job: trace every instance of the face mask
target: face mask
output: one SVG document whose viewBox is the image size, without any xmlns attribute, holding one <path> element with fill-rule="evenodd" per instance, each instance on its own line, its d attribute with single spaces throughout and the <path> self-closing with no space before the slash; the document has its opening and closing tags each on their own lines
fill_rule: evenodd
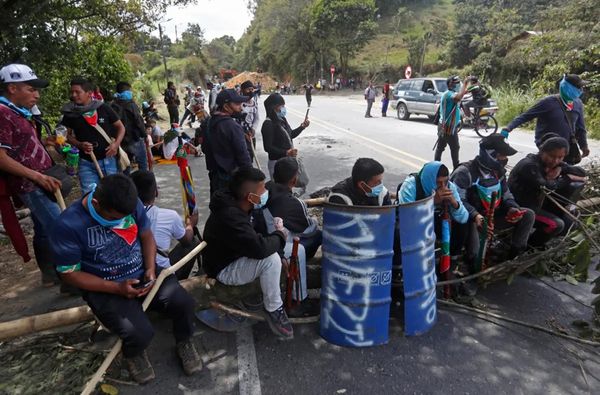
<svg viewBox="0 0 600 395">
<path fill-rule="evenodd" d="M 266 204 L 268 200 L 269 196 L 269 191 L 267 190 L 261 195 L 260 196 L 260 202 L 258 203 L 254 203 L 252 202 L 254 206 L 254 209 L 259 209 L 263 208 Z M 254 194 L 252 195 L 259 196 L 255 194 Z"/>
<path fill-rule="evenodd" d="M 382 184 L 384 183 L 381 183 L 376 186 L 372 187 L 371 188 L 371 192 L 368 192 L 364 194 L 368 197 L 378 197 L 386 190 L 384 185 Z"/>
<path fill-rule="evenodd" d="M 122 100 L 129 101 L 133 99 L 132 91 L 128 90 L 120 93 L 117 93 L 115 94 L 115 98 Z"/>
<path fill-rule="evenodd" d="M 283 119 L 285 118 L 287 114 L 287 110 L 286 107 L 282 107 L 278 113 L 277 111 L 277 115 L 279 119 Z"/>
<path fill-rule="evenodd" d="M 460 85 L 458 84 L 456 84 L 449 89 L 454 92 L 458 92 L 460 87 Z"/>
<path fill-rule="evenodd" d="M 93 194 L 97 186 L 94 185 L 91 192 L 88 194 L 87 203 L 88 209 L 90 214 L 94 220 L 104 227 L 111 228 L 115 227 L 121 224 L 124 219 L 111 220 L 107 220 L 100 216 L 96 211 L 92 203 L 93 198 Z"/>
<path fill-rule="evenodd" d="M 582 90 L 577 88 L 577 87 L 567 81 L 563 78 L 559 85 L 559 90 L 561 96 L 565 102 L 571 102 L 578 98 L 582 95 Z"/>
<path fill-rule="evenodd" d="M 0 103 L 2 103 L 9 107 L 12 110 L 16 112 L 22 116 L 27 119 L 31 119 L 32 118 L 32 114 L 30 110 L 24 107 L 18 107 L 3 96 L 0 96 Z"/>
</svg>

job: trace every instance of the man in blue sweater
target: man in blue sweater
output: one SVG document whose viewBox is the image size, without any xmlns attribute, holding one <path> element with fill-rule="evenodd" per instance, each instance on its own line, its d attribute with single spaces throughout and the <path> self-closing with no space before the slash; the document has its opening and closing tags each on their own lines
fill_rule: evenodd
<svg viewBox="0 0 600 395">
<path fill-rule="evenodd" d="M 580 97 L 587 82 L 582 80 L 580 76 L 573 74 L 565 74 L 559 84 L 559 95 L 553 95 L 543 98 L 527 111 L 514 119 L 502 132 L 506 138 L 509 132 L 523 124 L 537 118 L 535 133 L 535 143 L 539 148 L 542 137 L 548 133 L 555 133 L 569 141 L 571 148 L 569 154 L 565 159 L 565 163 L 576 164 L 583 158 L 590 154 L 587 141 L 587 133 L 584 120 L 584 108 Z"/>
</svg>

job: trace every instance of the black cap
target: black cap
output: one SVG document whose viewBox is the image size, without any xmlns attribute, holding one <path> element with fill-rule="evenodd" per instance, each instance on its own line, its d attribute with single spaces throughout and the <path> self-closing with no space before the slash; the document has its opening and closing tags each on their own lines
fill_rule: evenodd
<svg viewBox="0 0 600 395">
<path fill-rule="evenodd" d="M 254 88 L 254 84 L 249 80 L 243 82 L 240 87 L 243 90 L 249 88 Z"/>
<path fill-rule="evenodd" d="M 581 89 L 589 83 L 589 81 L 583 80 L 579 75 L 575 74 L 565 74 L 564 79 L 568 82 L 580 89 Z"/>
<path fill-rule="evenodd" d="M 225 89 L 220 92 L 217 96 L 216 101 L 217 106 L 221 106 L 227 103 L 243 103 L 248 101 L 251 98 L 247 96 L 242 96 L 238 94 L 234 89 Z"/>
<path fill-rule="evenodd" d="M 480 143 L 480 147 L 487 150 L 493 150 L 500 155 L 511 156 L 518 152 L 508 144 L 504 136 L 497 134 L 493 134 L 482 139 Z"/>
<path fill-rule="evenodd" d="M 446 83 L 447 81 L 447 86 L 451 86 L 457 84 L 461 82 L 459 77 L 455 75 L 448 78 L 447 77 Z"/>
</svg>

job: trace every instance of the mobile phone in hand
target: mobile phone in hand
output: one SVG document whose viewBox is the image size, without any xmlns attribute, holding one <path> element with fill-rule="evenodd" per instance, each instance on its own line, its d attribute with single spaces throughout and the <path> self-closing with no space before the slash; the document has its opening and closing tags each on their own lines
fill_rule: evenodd
<svg viewBox="0 0 600 395">
<path fill-rule="evenodd" d="M 152 285 L 155 281 L 156 280 L 151 280 L 144 282 L 140 282 L 131 286 L 135 289 L 143 289 L 148 287 Z"/>
</svg>

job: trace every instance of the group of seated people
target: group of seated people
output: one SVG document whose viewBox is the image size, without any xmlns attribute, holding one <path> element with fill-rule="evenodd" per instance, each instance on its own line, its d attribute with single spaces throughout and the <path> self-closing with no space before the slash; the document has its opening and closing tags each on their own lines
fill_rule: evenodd
<svg viewBox="0 0 600 395">
<path fill-rule="evenodd" d="M 155 377 L 145 351 L 153 335 L 152 325 L 142 309 L 142 299 L 150 290 L 158 274 L 177 260 L 169 259 L 168 249 L 176 240 L 184 248 L 192 248 L 201 241 L 195 229 L 199 217 L 194 213 L 183 222 L 176 212 L 155 206 L 158 190 L 153 173 L 139 170 L 130 176 L 119 174 L 106 176 L 81 199 L 70 206 L 59 218 L 51 238 L 56 269 L 64 282 L 80 289 L 86 302 L 103 325 L 122 339 L 125 364 L 134 380 L 142 384 Z M 285 157 L 276 162 L 272 181 L 267 182 L 263 171 L 250 167 L 239 168 L 232 175 L 227 187 L 216 191 L 211 198 L 209 215 L 202 235 L 208 246 L 202 251 L 202 268 L 208 276 L 226 285 L 244 285 L 259 280 L 262 294 L 258 300 L 245 300 L 246 308 L 262 310 L 271 330 L 281 338 L 292 338 L 294 333 L 288 317 L 312 315 L 319 307 L 308 298 L 306 283 L 306 261 L 314 256 L 322 241 L 322 234 L 315 218 L 309 216 L 306 204 L 292 193 L 298 177 L 298 161 Z M 568 142 L 555 134 L 546 136 L 537 154 L 530 154 L 515 166 L 507 179 L 506 165 L 509 157 L 517 152 L 500 136 L 493 135 L 481 140 L 479 156 L 462 164 L 452 173 L 440 162 L 429 162 L 417 173 L 409 175 L 397 190 L 396 203 L 403 204 L 433 196 L 436 223 L 441 220 L 441 213 L 447 210 L 452 224 L 451 255 L 456 258 L 464 251 L 464 262 L 469 273 L 474 272 L 480 232 L 492 233 L 497 229 L 511 229 L 509 258 L 520 254 L 530 245 L 541 247 L 551 238 L 567 231 L 571 224 L 569 217 L 543 197 L 552 191 L 565 202 L 574 201 L 585 180 L 585 172 L 580 168 L 564 164 L 562 160 L 569 150 Z M 163 283 L 150 307 L 172 318 L 177 352 L 185 372 L 190 375 L 202 369 L 202 361 L 192 339 L 194 331 L 194 300 L 176 280 L 189 276 L 191 269 L 189 265 Z M 392 197 L 383 184 L 384 167 L 370 157 L 356 160 L 351 176 L 333 187 L 327 199 L 329 203 L 349 205 L 380 206 L 393 204 Z M 298 257 L 301 275 L 300 293 L 292 293 L 297 300 L 294 309 L 286 311 L 281 292 L 282 269 L 289 261 L 295 236 L 300 240 Z M 495 228 L 485 222 L 494 191 L 497 196 L 494 213 Z"/>
</svg>

